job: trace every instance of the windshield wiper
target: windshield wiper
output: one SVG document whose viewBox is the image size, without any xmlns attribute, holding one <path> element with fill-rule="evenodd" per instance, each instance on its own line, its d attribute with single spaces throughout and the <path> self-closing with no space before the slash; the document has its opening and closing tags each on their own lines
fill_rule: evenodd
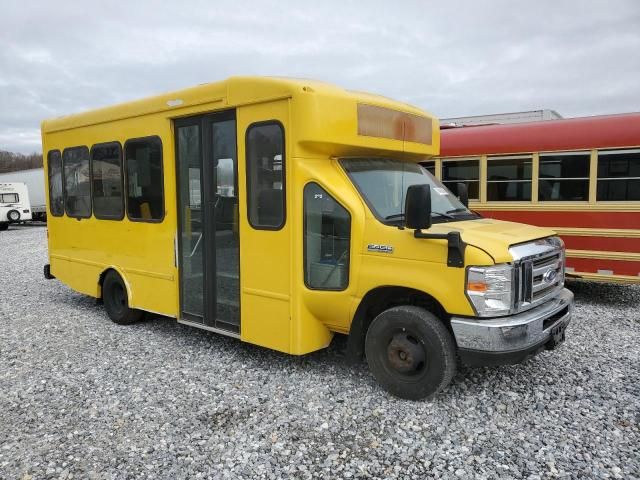
<svg viewBox="0 0 640 480">
<path fill-rule="evenodd" d="M 449 212 L 438 212 L 432 211 L 431 214 L 449 219 L 455 219 L 455 216 L 449 214 Z M 390 215 L 389 215 L 384 218 L 386 220 L 398 219 L 402 219 L 406 216 L 405 215 L 404 213 L 398 213 Z"/>
<path fill-rule="evenodd" d="M 449 212 L 445 212 L 447 213 L 433 211 L 432 210 L 431 215 L 435 215 L 450 219 L 455 219 L 455 216 L 449 214 Z"/>
<path fill-rule="evenodd" d="M 458 213 L 462 212 L 466 212 L 465 215 L 475 217 L 481 217 L 481 215 L 474 211 L 467 208 L 455 208 L 457 209 L 450 210 L 446 212 L 448 214 L 458 212 Z"/>
<path fill-rule="evenodd" d="M 459 212 L 463 212 L 469 210 L 465 207 L 461 207 L 446 211 L 447 215 L 448 214 Z"/>
</svg>

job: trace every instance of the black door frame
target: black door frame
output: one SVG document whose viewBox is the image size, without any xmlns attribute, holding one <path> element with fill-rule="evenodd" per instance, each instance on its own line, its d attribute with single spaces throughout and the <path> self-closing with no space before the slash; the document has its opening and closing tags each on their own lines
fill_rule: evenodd
<svg viewBox="0 0 640 480">
<path fill-rule="evenodd" d="M 174 120 L 175 157 L 176 187 L 178 238 L 178 248 L 182 253 L 181 236 L 182 216 L 181 191 L 180 186 L 179 149 L 178 128 L 199 125 L 200 141 L 200 169 L 201 215 L 203 239 L 203 319 L 184 313 L 182 289 L 182 266 L 181 255 L 178 256 L 179 262 L 179 299 L 180 317 L 190 322 L 212 329 L 218 329 L 239 334 L 240 330 L 240 324 L 234 330 L 230 324 L 225 322 L 217 323 L 216 254 L 216 195 L 215 188 L 217 184 L 216 169 L 211 160 L 213 152 L 212 125 L 217 122 L 236 120 L 236 109 L 211 113 L 199 114 Z M 238 193 L 238 168 L 237 139 L 238 135 L 236 122 L 235 156 L 236 160 L 234 167 L 235 192 Z"/>
</svg>

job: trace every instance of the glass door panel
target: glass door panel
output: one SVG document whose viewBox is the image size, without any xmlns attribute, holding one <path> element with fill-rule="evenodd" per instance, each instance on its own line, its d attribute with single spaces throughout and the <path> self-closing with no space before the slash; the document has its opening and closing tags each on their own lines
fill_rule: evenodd
<svg viewBox="0 0 640 480">
<path fill-rule="evenodd" d="M 236 130 L 235 120 L 214 121 L 211 125 L 211 158 L 215 171 L 214 177 L 215 205 L 215 242 L 216 294 L 216 324 L 217 328 L 238 329 L 240 320 L 239 312 L 240 302 L 239 265 L 239 243 L 237 177 Z"/>
<path fill-rule="evenodd" d="M 179 216 L 180 228 L 179 249 L 181 284 L 181 305 L 183 316 L 189 320 L 202 322 L 204 317 L 204 254 L 202 200 L 201 150 L 200 125 L 196 124 L 177 128 L 177 160 L 179 191 Z"/>
</svg>

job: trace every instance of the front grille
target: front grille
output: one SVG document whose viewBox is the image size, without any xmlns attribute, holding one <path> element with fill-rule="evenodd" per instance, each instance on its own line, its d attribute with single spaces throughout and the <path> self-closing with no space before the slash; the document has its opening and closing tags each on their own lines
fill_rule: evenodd
<svg viewBox="0 0 640 480">
<path fill-rule="evenodd" d="M 541 259 L 532 260 L 532 294 L 531 301 L 536 302 L 557 291 L 558 287 L 561 287 L 564 281 L 563 276 L 563 260 L 561 251 Z"/>
<path fill-rule="evenodd" d="M 564 287 L 564 251 L 561 241 L 555 237 L 517 246 L 510 249 L 514 257 L 516 269 L 514 304 L 514 311 L 522 311 L 542 303 L 556 295 Z"/>
</svg>

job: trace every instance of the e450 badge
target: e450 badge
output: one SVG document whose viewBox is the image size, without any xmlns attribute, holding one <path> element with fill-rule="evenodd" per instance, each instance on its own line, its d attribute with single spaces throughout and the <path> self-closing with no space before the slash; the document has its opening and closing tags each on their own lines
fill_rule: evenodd
<svg viewBox="0 0 640 480">
<path fill-rule="evenodd" d="M 393 253 L 393 247 L 390 245 L 376 244 L 372 243 L 367 245 L 367 250 L 371 252 L 386 253 Z"/>
</svg>

